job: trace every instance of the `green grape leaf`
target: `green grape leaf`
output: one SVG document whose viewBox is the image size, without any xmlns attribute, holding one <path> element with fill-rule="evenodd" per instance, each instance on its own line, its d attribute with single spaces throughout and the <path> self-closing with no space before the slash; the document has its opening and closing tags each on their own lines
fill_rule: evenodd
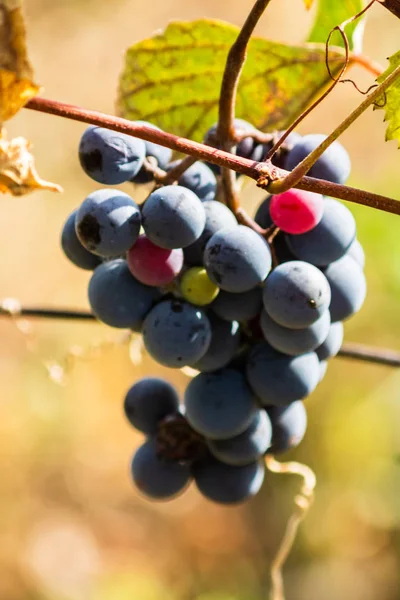
<svg viewBox="0 0 400 600">
<path fill-rule="evenodd" d="M 308 42 L 317 42 L 326 43 L 329 35 L 333 28 L 359 13 L 364 8 L 364 4 L 363 0 L 318 0 L 318 6 L 314 24 L 308 38 Z M 365 15 L 346 26 L 345 31 L 348 39 L 350 50 L 361 53 L 362 47 L 365 20 Z M 332 35 L 331 44 L 343 45 L 342 37 L 337 31 Z"/>
<path fill-rule="evenodd" d="M 397 78 L 390 86 L 382 97 L 378 99 L 374 106 L 374 110 L 379 109 L 384 110 L 385 115 L 384 119 L 387 124 L 386 137 L 385 135 L 386 141 L 393 140 L 398 140 L 400 149 L 400 78 Z M 390 64 L 388 68 L 377 78 L 377 83 L 382 83 L 400 64 L 400 51 L 398 51 L 388 59 Z"/>
<path fill-rule="evenodd" d="M 125 65 L 120 81 L 117 104 L 117 111 L 120 116 L 133 120 L 147 120 L 169 132 L 197 140 L 202 139 L 206 131 L 217 119 L 220 87 L 227 54 L 239 31 L 237 27 L 220 21 L 208 20 L 199 20 L 192 22 L 171 22 L 164 31 L 134 45 L 127 50 Z M 248 120 L 261 130 L 268 131 L 285 128 L 324 91 L 331 81 L 325 64 L 325 49 L 322 45 L 290 46 L 254 37 L 249 44 L 248 55 L 239 84 L 236 108 L 237 117 Z M 339 48 L 332 49 L 329 58 L 333 75 L 338 74 L 344 63 L 344 52 Z"/>
</svg>

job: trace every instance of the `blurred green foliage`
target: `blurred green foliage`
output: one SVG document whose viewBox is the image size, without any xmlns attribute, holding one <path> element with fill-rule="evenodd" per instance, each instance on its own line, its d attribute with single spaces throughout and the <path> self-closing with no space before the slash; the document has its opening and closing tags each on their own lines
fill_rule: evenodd
<svg viewBox="0 0 400 600">
<path fill-rule="evenodd" d="M 311 31 L 308 37 L 308 41 L 325 43 L 332 29 L 358 14 L 364 7 L 365 3 L 361 0 L 318 0 L 316 18 Z M 350 23 L 345 29 L 349 44 L 349 49 L 357 52 L 361 52 L 365 16 Z M 330 44 L 343 45 L 343 40 L 339 32 L 334 32 L 331 37 Z"/>
</svg>

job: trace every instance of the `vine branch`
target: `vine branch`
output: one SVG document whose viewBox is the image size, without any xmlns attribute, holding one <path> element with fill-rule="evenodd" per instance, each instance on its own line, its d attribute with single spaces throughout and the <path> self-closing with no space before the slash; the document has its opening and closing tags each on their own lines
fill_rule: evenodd
<svg viewBox="0 0 400 600">
<path fill-rule="evenodd" d="M 400 215 L 400 202 L 381 195 L 368 192 L 344 185 L 335 184 L 335 190 L 333 195 L 335 198 L 359 204 L 390 213 L 396 214 Z M 330 183 L 319 179 L 304 176 L 294 187 L 301 189 L 318 193 L 332 197 L 332 188 Z M 268 189 L 268 184 L 265 188 Z M 265 187 L 261 185 L 260 187 Z"/>
<path fill-rule="evenodd" d="M 247 56 L 247 49 L 250 39 L 259 20 L 270 2 L 270 0 L 256 0 L 256 1 L 236 39 L 229 51 L 224 70 L 219 98 L 219 113 L 217 131 L 217 137 L 219 145 L 225 151 L 232 152 L 235 144 L 235 129 L 234 125 L 237 91 L 240 78 Z M 222 168 L 222 175 L 223 188 L 226 204 L 239 219 L 243 213 L 241 209 L 236 183 L 235 173 L 227 168 Z"/>
<path fill-rule="evenodd" d="M 258 22 L 271 0 L 257 0 L 247 18 L 236 40 L 229 51 L 222 80 L 220 97 L 219 102 L 219 115 L 217 135 L 221 143 L 230 142 L 234 141 L 235 134 L 234 129 L 235 108 L 238 84 L 243 67 L 246 60 L 248 43 Z"/>
<path fill-rule="evenodd" d="M 23 317 L 87 321 L 98 322 L 95 316 L 88 311 L 63 309 L 26 307 L 20 305 L 19 300 L 7 298 L 0 302 L 0 317 L 11 317 L 16 318 Z M 387 349 L 365 346 L 361 344 L 351 343 L 345 343 L 342 347 L 338 355 L 339 357 L 348 358 L 394 367 L 400 367 L 400 352 Z"/>
<path fill-rule="evenodd" d="M 22 307 L 15 310 L 6 307 L 4 301 L 0 309 L 0 316 L 7 317 L 27 317 L 51 319 L 72 320 L 83 320 L 96 322 L 96 318 L 92 313 L 85 311 L 62 309 L 35 308 L 27 307 Z"/>
<path fill-rule="evenodd" d="M 387 366 L 400 367 L 400 352 L 387 349 L 365 346 L 361 344 L 351 343 L 345 343 L 342 347 L 341 351 L 339 353 L 339 357 L 353 359 Z"/>
<path fill-rule="evenodd" d="M 36 97 L 26 104 L 25 108 L 90 124 L 101 126 L 159 144 L 190 156 L 216 164 L 222 167 L 226 167 L 256 180 L 259 186 L 267 189 L 273 180 L 282 180 L 290 173 L 267 163 L 258 163 L 186 138 L 180 137 L 118 117 L 53 100 Z M 303 177 L 293 187 L 325 194 L 329 196 L 368 206 L 394 214 L 400 214 L 400 202 L 390 198 L 374 194 L 369 192 L 308 177 Z"/>
<path fill-rule="evenodd" d="M 210 146 L 172 134 L 125 119 L 97 111 L 88 109 L 54 100 L 39 97 L 35 97 L 26 104 L 24 108 L 106 128 L 149 141 L 193 157 L 199 160 L 204 160 L 220 166 L 229 168 L 254 179 L 258 177 L 254 167 L 254 161 L 249 160 Z"/>
</svg>

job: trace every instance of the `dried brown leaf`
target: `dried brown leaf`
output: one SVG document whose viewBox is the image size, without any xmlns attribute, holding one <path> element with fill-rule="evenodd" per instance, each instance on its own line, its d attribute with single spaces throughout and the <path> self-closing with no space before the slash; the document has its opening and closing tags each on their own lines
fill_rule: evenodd
<svg viewBox="0 0 400 600">
<path fill-rule="evenodd" d="M 5 131 L 0 132 L 0 193 L 10 193 L 15 196 L 23 195 L 38 189 L 61 192 L 62 188 L 57 184 L 46 181 L 40 178 L 36 170 L 34 163 L 34 158 L 30 151 L 31 146 L 29 141 L 22 137 L 15 138 L 8 141 L 5 137 Z"/>
<path fill-rule="evenodd" d="M 21 4 L 21 0 L 0 0 L 0 124 L 15 115 L 22 106 L 38 93 L 40 88 L 33 81 L 33 70 L 28 57 L 26 43 L 26 31 Z"/>
</svg>

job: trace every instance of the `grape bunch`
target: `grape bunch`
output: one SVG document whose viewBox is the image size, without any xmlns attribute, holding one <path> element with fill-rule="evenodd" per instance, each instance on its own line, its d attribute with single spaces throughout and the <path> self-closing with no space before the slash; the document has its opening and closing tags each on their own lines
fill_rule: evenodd
<svg viewBox="0 0 400 600">
<path fill-rule="evenodd" d="M 258 492 L 264 479 L 264 455 L 284 452 L 297 446 L 304 436 L 308 420 L 303 400 L 312 393 L 325 374 L 328 360 L 337 354 L 343 341 L 343 322 L 361 309 L 366 293 L 363 250 L 356 236 L 356 223 L 349 209 L 336 200 L 296 189 L 268 197 L 259 206 L 254 218 L 265 235 L 239 223 L 229 208 L 217 200 L 218 170 L 196 161 L 174 184 L 161 185 L 154 173 L 167 172 L 174 166 L 170 150 L 151 143 L 91 125 L 83 134 L 79 148 L 80 162 L 85 173 L 104 187 L 124 183 L 153 184 L 153 189 L 140 206 L 127 194 L 110 186 L 92 192 L 66 220 L 60 241 L 65 254 L 77 267 L 93 271 L 88 287 L 89 304 L 96 318 L 109 326 L 140 332 L 147 352 L 158 363 L 169 368 L 190 368 L 195 371 L 181 402 L 177 392 L 166 380 L 150 377 L 137 381 L 126 394 L 125 414 L 132 426 L 147 436 L 130 464 L 133 481 L 142 493 L 153 499 L 168 499 L 183 491 L 192 479 L 202 494 L 217 503 L 232 504 L 244 501 Z M 350 160 L 344 148 L 335 141 L 310 170 L 310 176 L 344 184 L 350 172 Z M 292 134 L 275 161 L 290 171 L 321 142 L 324 136 Z M 240 139 L 234 150 L 239 155 L 261 160 L 274 142 L 257 141 L 257 130 L 239 119 L 235 123 Z M 206 136 L 215 146 L 216 125 Z"/>
</svg>

